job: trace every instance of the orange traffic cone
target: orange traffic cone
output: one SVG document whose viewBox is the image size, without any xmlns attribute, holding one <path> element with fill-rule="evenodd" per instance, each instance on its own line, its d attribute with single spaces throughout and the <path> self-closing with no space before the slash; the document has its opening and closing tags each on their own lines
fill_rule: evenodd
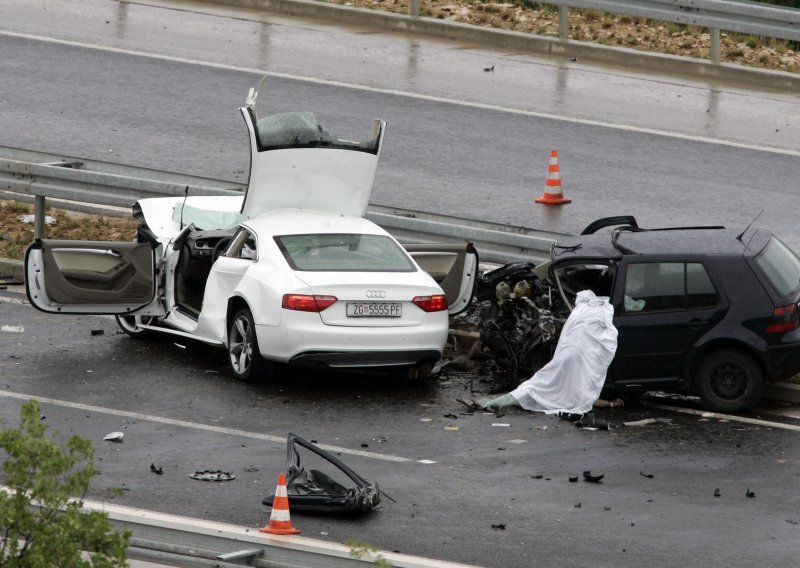
<svg viewBox="0 0 800 568">
<path fill-rule="evenodd" d="M 280 472 L 274 499 L 273 500 L 270 518 L 268 525 L 259 529 L 260 532 L 282 535 L 291 534 L 298 534 L 302 532 L 291 525 L 288 496 L 287 492 L 285 474 Z"/>
<path fill-rule="evenodd" d="M 554 148 L 551 153 L 548 170 L 548 176 L 545 183 L 546 185 L 543 195 L 535 200 L 536 203 L 551 204 L 561 204 L 571 202 L 571 199 L 565 198 L 563 196 L 561 184 L 560 173 L 558 162 L 557 152 Z"/>
</svg>

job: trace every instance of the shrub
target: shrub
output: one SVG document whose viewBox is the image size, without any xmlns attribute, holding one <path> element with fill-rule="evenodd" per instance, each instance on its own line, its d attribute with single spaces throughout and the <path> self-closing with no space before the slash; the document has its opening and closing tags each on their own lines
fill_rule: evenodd
<svg viewBox="0 0 800 568">
<path fill-rule="evenodd" d="M 22 405 L 20 428 L 0 431 L 0 450 L 6 457 L 2 470 L 9 492 L 0 491 L 0 566 L 15 568 L 46 566 L 51 568 L 74 567 L 113 568 L 126 566 L 126 551 L 130 534 L 115 532 L 105 513 L 83 510 L 83 498 L 93 477 L 99 473 L 92 466 L 93 452 L 90 442 L 77 436 L 70 437 L 63 451 L 56 443 L 45 437 L 46 426 L 42 423 L 38 404 L 33 400 Z"/>
</svg>

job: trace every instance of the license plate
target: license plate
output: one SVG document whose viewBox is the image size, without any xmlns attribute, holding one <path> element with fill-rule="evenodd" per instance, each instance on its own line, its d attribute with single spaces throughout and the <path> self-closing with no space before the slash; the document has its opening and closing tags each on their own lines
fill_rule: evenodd
<svg viewBox="0 0 800 568">
<path fill-rule="evenodd" d="M 360 302 L 358 303 L 347 303 L 346 307 L 347 317 L 401 317 L 402 313 L 402 304 L 398 303 L 374 302 Z"/>
</svg>

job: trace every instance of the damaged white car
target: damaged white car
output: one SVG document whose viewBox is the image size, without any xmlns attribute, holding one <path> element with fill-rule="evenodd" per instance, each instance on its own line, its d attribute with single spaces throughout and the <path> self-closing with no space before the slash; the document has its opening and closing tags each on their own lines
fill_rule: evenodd
<svg viewBox="0 0 800 568">
<path fill-rule="evenodd" d="M 256 118 L 256 94 L 252 90 L 242 112 L 250 137 L 251 171 L 245 195 L 169 197 L 140 200 L 134 207 L 134 216 L 140 223 L 137 242 L 36 240 L 27 251 L 25 262 L 27 294 L 34 307 L 49 313 L 115 314 L 122 329 L 132 336 L 161 332 L 175 334 L 227 349 L 232 374 L 243 380 L 271 375 L 276 363 L 320 367 L 395 367 L 412 376 L 426 376 L 441 355 L 448 334 L 448 314 L 465 308 L 471 299 L 478 259 L 472 245 L 415 245 L 411 254 L 387 232 L 365 218 L 384 136 L 385 122 L 375 119 L 370 137 L 360 143 L 336 137 L 323 128 L 312 113 L 300 112 Z"/>
</svg>

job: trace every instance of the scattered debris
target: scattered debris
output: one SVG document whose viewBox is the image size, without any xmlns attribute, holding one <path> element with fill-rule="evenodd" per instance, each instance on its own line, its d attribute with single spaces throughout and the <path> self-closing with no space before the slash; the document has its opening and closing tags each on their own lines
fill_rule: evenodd
<svg viewBox="0 0 800 568">
<path fill-rule="evenodd" d="M 244 470 L 246 472 L 256 472 L 260 471 L 259 468 L 257 468 L 253 466 L 247 466 L 249 467 L 245 467 Z"/>
<path fill-rule="evenodd" d="M 649 479 L 651 479 L 655 477 L 654 474 L 649 474 L 642 471 L 640 471 L 640 475 Z"/>
<path fill-rule="evenodd" d="M 720 497 L 721 495 L 720 489 L 719 488 L 715 488 L 714 493 L 714 497 Z"/>
<path fill-rule="evenodd" d="M 569 478 L 569 482 L 572 483 L 574 483 L 578 481 L 578 476 L 570 476 Z"/>
<path fill-rule="evenodd" d="M 574 508 L 580 508 L 582 507 L 582 503 L 580 502 L 579 502 L 574 505 Z"/>
<path fill-rule="evenodd" d="M 423 422 L 430 422 L 434 419 L 430 418 L 420 418 L 419 420 Z"/>
<path fill-rule="evenodd" d="M 749 498 L 753 498 L 756 496 L 755 493 L 748 488 L 746 492 L 746 497 Z"/>
<path fill-rule="evenodd" d="M 487 67 L 482 70 L 485 72 L 494 72 L 494 65 L 489 66 L 491 67 Z"/>
<path fill-rule="evenodd" d="M 3 326 L 0 326 L 0 332 L 17 333 L 22 333 L 24 332 L 24 328 L 20 326 L 5 325 L 1 325 Z"/>
<path fill-rule="evenodd" d="M 611 507 L 609 506 L 604 506 L 604 511 L 611 511 Z"/>
<path fill-rule="evenodd" d="M 104 436 L 103 440 L 121 443 L 123 441 L 124 433 L 122 432 L 116 431 L 108 434 Z"/>
<path fill-rule="evenodd" d="M 604 478 L 604 474 L 598 475 L 592 475 L 590 470 L 588 470 L 583 472 L 583 477 L 585 481 L 590 482 L 598 483 L 599 482 Z"/>
<path fill-rule="evenodd" d="M 501 530 L 505 530 L 506 528 L 506 524 L 504 523 L 500 524 L 492 524 L 491 527 L 492 529 Z"/>
<path fill-rule="evenodd" d="M 458 431 L 460 427 L 456 426 L 446 426 L 445 425 L 444 430 L 449 431 Z"/>
<path fill-rule="evenodd" d="M 443 417 L 451 419 L 458 419 L 458 416 L 454 414 L 450 413 L 451 414 L 447 414 L 443 415 Z"/>
<path fill-rule="evenodd" d="M 653 418 L 649 418 L 636 421 L 629 421 L 622 423 L 626 426 L 640 426 L 652 424 L 657 422 L 657 419 Z"/>
<path fill-rule="evenodd" d="M 364 448 L 368 448 L 369 446 L 369 444 L 367 443 L 361 443 L 361 447 Z"/>
<path fill-rule="evenodd" d="M 26 223 L 30 224 L 35 222 L 35 214 L 24 214 L 26 215 L 21 215 L 17 217 L 18 222 Z M 47 226 L 56 223 L 56 219 L 49 215 L 45 215 L 44 222 Z"/>
<path fill-rule="evenodd" d="M 377 483 L 371 483 L 356 473 L 336 457 L 313 444 L 291 433 L 287 436 L 287 490 L 290 506 L 293 510 L 326 513 L 367 513 L 379 505 L 381 493 L 392 501 L 391 497 L 380 491 Z M 354 486 L 346 487 L 335 480 L 327 474 L 317 470 L 306 470 L 300 463 L 300 456 L 297 446 L 307 449 L 334 466 L 354 483 Z M 271 507 L 276 495 L 268 495 L 263 500 L 263 504 Z"/>
<path fill-rule="evenodd" d="M 492 423 L 492 427 L 510 427 L 510 424 L 508 423 Z"/>
<path fill-rule="evenodd" d="M 194 471 L 190 476 L 192 479 L 206 481 L 227 481 L 235 479 L 235 475 L 230 472 L 224 472 L 219 470 L 211 471 L 213 470 Z"/>
<path fill-rule="evenodd" d="M 99 336 L 104 335 L 104 330 L 102 329 L 92 329 L 90 333 L 91 333 L 92 336 Z"/>
<path fill-rule="evenodd" d="M 152 462 L 150 466 L 150 471 L 158 475 L 162 475 L 164 470 L 160 467 L 155 466 Z"/>
<path fill-rule="evenodd" d="M 534 475 L 530 477 L 533 479 L 542 479 L 543 477 L 543 475 Z"/>
<path fill-rule="evenodd" d="M 461 398 L 455 400 L 460 403 L 466 407 L 466 411 L 470 414 L 478 410 L 484 410 L 484 406 L 474 400 L 470 399 L 459 399 Z"/>
<path fill-rule="evenodd" d="M 527 440 L 519 439 L 511 439 L 513 440 L 509 440 L 508 443 L 513 444 L 521 444 L 529 442 Z"/>
</svg>

